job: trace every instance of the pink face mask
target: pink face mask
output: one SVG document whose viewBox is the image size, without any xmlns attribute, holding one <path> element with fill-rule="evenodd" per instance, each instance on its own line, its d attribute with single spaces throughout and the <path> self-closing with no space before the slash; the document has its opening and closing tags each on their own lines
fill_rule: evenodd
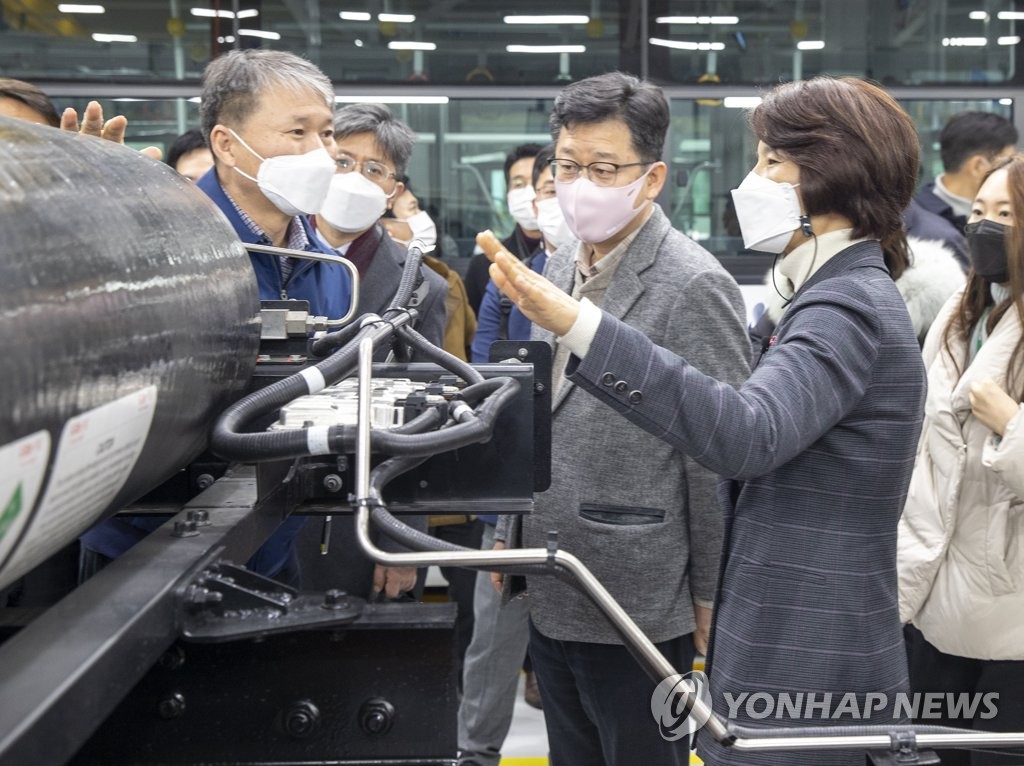
<svg viewBox="0 0 1024 766">
<path fill-rule="evenodd" d="M 601 187 L 582 176 L 571 182 L 556 182 L 556 195 L 568 226 L 576 237 L 588 244 L 599 244 L 613 237 L 634 219 L 643 207 L 637 208 L 632 207 L 651 168 L 645 173 L 633 182 L 621 187 Z"/>
</svg>

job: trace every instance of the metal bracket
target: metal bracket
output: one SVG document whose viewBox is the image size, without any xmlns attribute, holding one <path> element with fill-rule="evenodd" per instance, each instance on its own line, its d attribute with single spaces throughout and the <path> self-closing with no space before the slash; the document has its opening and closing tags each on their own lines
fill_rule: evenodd
<svg viewBox="0 0 1024 766">
<path fill-rule="evenodd" d="M 365 601 L 337 590 L 330 590 L 323 594 L 300 595 L 295 589 L 227 562 L 219 562 L 203 570 L 186 588 L 184 595 L 183 637 L 194 642 L 217 643 L 310 629 L 344 625 L 354 622 L 361 614 Z"/>
<path fill-rule="evenodd" d="M 941 763 L 940 759 L 934 751 L 925 750 L 919 752 L 914 731 L 891 732 L 892 743 L 889 751 L 868 751 L 869 761 L 876 766 L 933 766 Z"/>
</svg>

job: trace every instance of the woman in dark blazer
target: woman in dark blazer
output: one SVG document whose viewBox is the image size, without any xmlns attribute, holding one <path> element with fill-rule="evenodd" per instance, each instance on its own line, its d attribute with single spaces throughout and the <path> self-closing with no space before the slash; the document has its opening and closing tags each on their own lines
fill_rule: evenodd
<svg viewBox="0 0 1024 766">
<path fill-rule="evenodd" d="M 796 290 L 774 334 L 764 345 L 751 378 L 737 389 L 717 381 L 596 307 L 577 302 L 502 253 L 491 268 L 496 282 L 532 321 L 556 333 L 574 351 L 565 375 L 616 410 L 722 476 L 726 534 L 708 661 L 714 711 L 742 725 L 795 726 L 893 722 L 897 694 L 907 690 L 907 668 L 897 603 L 896 539 L 921 425 L 925 379 L 919 348 L 904 304 L 894 283 L 908 263 L 901 216 L 913 193 L 918 166 L 918 139 L 913 123 L 893 99 L 877 87 L 853 78 L 817 78 L 780 86 L 764 98 L 750 118 L 758 143 L 758 163 L 733 195 L 746 247 L 784 256 L 780 266 Z M 706 764 L 864 765 L 864 753 L 835 751 L 751 754 L 728 750 L 702 734 L 697 747 Z"/>
</svg>

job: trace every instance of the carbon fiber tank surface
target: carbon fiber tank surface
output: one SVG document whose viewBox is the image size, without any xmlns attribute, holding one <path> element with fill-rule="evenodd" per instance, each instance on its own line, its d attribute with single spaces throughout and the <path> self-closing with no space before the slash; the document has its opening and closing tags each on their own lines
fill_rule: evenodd
<svg viewBox="0 0 1024 766">
<path fill-rule="evenodd" d="M 201 452 L 216 415 L 241 395 L 254 367 L 259 340 L 257 287 L 248 256 L 226 219 L 200 191 L 168 167 L 121 145 L 0 117 L 0 539 L 0 588 L 101 519 L 154 487 Z"/>
</svg>

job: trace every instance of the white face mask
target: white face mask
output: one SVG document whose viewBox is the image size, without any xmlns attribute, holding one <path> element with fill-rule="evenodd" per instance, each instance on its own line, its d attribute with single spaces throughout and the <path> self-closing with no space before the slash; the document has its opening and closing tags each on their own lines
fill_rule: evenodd
<svg viewBox="0 0 1024 766">
<path fill-rule="evenodd" d="M 536 195 L 533 185 L 510 190 L 507 195 L 507 201 L 509 212 L 522 229 L 536 231 L 538 227 L 538 223 L 533 211 L 532 203 Z"/>
<path fill-rule="evenodd" d="M 622 187 L 601 187 L 582 176 L 569 183 L 556 181 L 556 195 L 568 227 L 577 238 L 588 244 L 599 244 L 613 237 L 635 218 L 645 206 L 634 208 L 634 203 L 651 169 L 634 181 Z"/>
<path fill-rule="evenodd" d="M 297 155 L 282 155 L 264 158 L 257 153 L 230 127 L 229 132 L 250 152 L 262 162 L 254 179 L 235 166 L 235 170 L 244 177 L 257 183 L 262 193 L 286 215 L 312 214 L 318 211 L 324 200 L 336 168 L 335 163 L 325 148 L 321 147 L 308 153 Z"/>
<path fill-rule="evenodd" d="M 792 233 L 801 227 L 801 208 L 795 185 L 772 181 L 751 171 L 737 188 L 731 192 L 745 248 L 772 254 L 781 254 L 792 238 Z"/>
<path fill-rule="evenodd" d="M 420 211 L 410 217 L 403 219 L 393 219 L 407 224 L 412 232 L 412 240 L 401 240 L 395 239 L 395 241 L 404 246 L 410 245 L 412 241 L 419 241 L 422 245 L 421 249 L 425 254 L 435 250 L 437 239 L 437 230 L 435 224 L 426 211 Z"/>
<path fill-rule="evenodd" d="M 366 232 L 386 210 L 388 197 L 381 188 L 358 172 L 343 173 L 335 174 L 331 181 L 326 197 L 319 212 L 322 218 L 336 230 L 348 233 Z"/>
<path fill-rule="evenodd" d="M 572 233 L 569 228 L 557 197 L 553 197 L 537 202 L 537 224 L 544 238 L 551 248 L 556 249 L 572 239 Z"/>
</svg>

